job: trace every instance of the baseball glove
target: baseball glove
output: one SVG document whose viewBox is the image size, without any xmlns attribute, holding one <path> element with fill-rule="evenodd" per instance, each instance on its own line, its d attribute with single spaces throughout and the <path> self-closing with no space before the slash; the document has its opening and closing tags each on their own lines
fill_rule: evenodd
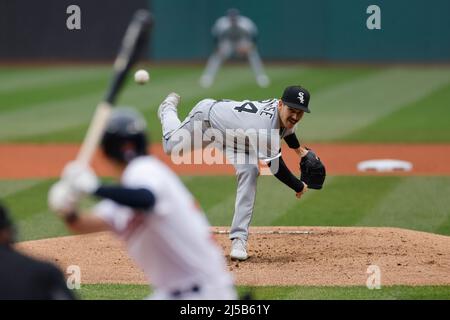
<svg viewBox="0 0 450 320">
<path fill-rule="evenodd" d="M 325 179 L 326 175 L 326 171 L 325 167 L 318 156 L 310 149 L 306 148 L 308 151 L 307 155 L 301 158 L 300 165 L 300 169 L 301 173 L 300 180 L 307 184 L 308 188 L 315 189 L 322 189 Z"/>
</svg>

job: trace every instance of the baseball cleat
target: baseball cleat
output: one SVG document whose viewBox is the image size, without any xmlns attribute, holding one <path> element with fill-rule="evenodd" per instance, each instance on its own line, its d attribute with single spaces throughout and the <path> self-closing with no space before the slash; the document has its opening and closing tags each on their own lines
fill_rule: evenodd
<svg viewBox="0 0 450 320">
<path fill-rule="evenodd" d="M 159 120 L 160 119 L 161 120 L 162 113 L 168 108 L 172 108 L 176 111 L 177 106 L 180 101 L 180 95 L 179 95 L 176 93 L 172 92 L 166 97 L 160 105 L 157 112 Z"/>
<path fill-rule="evenodd" d="M 242 261 L 247 260 L 248 256 L 246 248 L 247 244 L 245 240 L 239 238 L 235 238 L 232 242 L 232 249 L 230 255 L 231 259 L 234 260 L 238 260 Z"/>
</svg>

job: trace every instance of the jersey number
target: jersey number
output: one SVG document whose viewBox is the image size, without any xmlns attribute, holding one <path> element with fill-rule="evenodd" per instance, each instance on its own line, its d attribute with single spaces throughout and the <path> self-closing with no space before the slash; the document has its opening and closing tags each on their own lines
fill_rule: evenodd
<svg viewBox="0 0 450 320">
<path fill-rule="evenodd" d="M 258 109 L 257 108 L 254 104 L 250 102 L 247 102 L 243 104 L 243 105 L 233 108 L 239 112 L 243 112 L 242 111 L 250 113 L 257 113 Z"/>
</svg>

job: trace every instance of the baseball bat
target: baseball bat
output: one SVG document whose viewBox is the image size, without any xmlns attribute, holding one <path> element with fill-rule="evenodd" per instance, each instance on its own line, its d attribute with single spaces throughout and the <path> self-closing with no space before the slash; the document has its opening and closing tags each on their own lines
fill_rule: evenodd
<svg viewBox="0 0 450 320">
<path fill-rule="evenodd" d="M 137 60 L 146 42 L 151 25 L 153 20 L 151 15 L 147 10 L 141 9 L 135 13 L 124 35 L 119 52 L 114 62 L 113 69 L 113 76 L 107 90 L 104 100 L 97 105 L 96 110 L 92 119 L 85 137 L 76 158 L 77 161 L 83 164 L 89 164 L 98 146 L 113 107 L 119 92 L 123 86 L 127 75 L 131 67 Z"/>
</svg>

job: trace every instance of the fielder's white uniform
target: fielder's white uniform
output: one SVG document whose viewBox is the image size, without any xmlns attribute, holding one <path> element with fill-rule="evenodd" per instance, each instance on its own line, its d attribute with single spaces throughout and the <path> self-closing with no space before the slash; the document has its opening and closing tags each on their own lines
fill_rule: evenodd
<svg viewBox="0 0 450 320">
<path fill-rule="evenodd" d="M 147 188 L 155 195 L 156 201 L 154 208 L 149 212 L 138 214 L 133 213 L 131 208 L 119 205 L 111 200 L 103 200 L 94 207 L 94 214 L 105 220 L 126 243 L 130 255 L 144 272 L 155 291 L 151 298 L 156 299 L 235 299 L 236 295 L 233 285 L 233 280 L 227 269 L 224 257 L 221 251 L 214 241 L 210 232 L 210 227 L 203 213 L 197 206 L 193 197 L 174 173 L 164 164 L 152 156 L 141 156 L 130 162 L 122 175 L 122 186 L 133 188 Z"/>
<path fill-rule="evenodd" d="M 278 112 L 278 99 L 273 99 L 261 101 L 241 101 L 205 99 L 199 102 L 191 111 L 183 123 L 179 120 L 176 109 L 168 107 L 164 109 L 161 118 L 163 133 L 163 146 L 166 153 L 170 154 L 175 147 L 179 148 L 179 143 L 186 141 L 178 139 L 180 131 L 186 131 L 193 137 L 195 124 L 202 123 L 195 128 L 201 128 L 203 136 L 207 136 L 210 128 L 215 129 L 225 135 L 229 129 L 239 129 L 243 130 L 256 129 L 260 139 L 268 139 L 267 144 L 263 144 L 264 148 L 252 149 L 259 160 L 269 161 L 275 159 L 281 155 L 280 146 L 281 139 L 295 132 L 296 127 L 286 130 L 280 128 Z M 239 238 L 247 240 L 256 194 L 257 178 L 259 174 L 259 165 L 250 160 L 245 163 L 238 163 L 231 161 L 235 168 L 238 183 L 234 215 L 230 233 L 230 239 Z M 248 144 L 242 139 L 236 141 L 244 142 L 245 146 L 226 143 L 231 139 L 224 138 L 222 146 L 216 146 L 223 149 L 228 154 L 234 151 L 238 154 L 243 152 L 248 154 Z M 252 144 L 251 147 L 259 147 L 259 144 Z M 273 132 L 278 136 L 273 140 Z M 191 142 L 190 147 L 194 146 Z"/>
</svg>

